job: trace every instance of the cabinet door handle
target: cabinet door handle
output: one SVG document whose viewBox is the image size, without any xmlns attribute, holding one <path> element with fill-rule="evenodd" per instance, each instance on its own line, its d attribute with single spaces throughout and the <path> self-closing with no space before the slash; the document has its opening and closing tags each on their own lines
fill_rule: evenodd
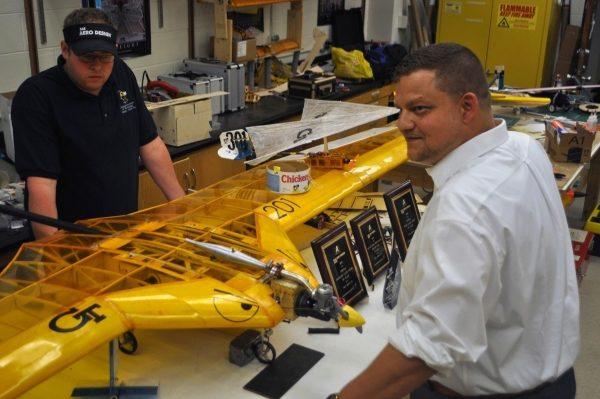
<svg viewBox="0 0 600 399">
<path fill-rule="evenodd" d="M 195 168 L 191 168 L 190 172 L 191 176 L 193 179 L 193 184 L 192 182 L 191 186 L 193 189 L 197 189 L 197 178 L 195 170 Z"/>
<path fill-rule="evenodd" d="M 184 186 L 184 191 L 187 193 L 189 193 L 190 187 L 190 181 L 188 172 L 186 172 L 183 174 Z"/>
</svg>

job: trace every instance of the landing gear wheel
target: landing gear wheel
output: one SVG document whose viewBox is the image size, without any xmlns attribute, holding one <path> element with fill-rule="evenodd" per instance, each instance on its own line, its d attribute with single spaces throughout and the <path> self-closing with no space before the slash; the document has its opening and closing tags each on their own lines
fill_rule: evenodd
<svg viewBox="0 0 600 399">
<path fill-rule="evenodd" d="M 266 341 L 262 341 L 253 345 L 253 351 L 258 361 L 264 364 L 270 364 L 275 360 L 276 356 L 276 351 L 274 347 L 270 342 Z"/>
<path fill-rule="evenodd" d="M 138 343 L 136 338 L 134 334 L 130 331 L 125 333 L 118 337 L 118 346 L 121 352 L 125 354 L 131 355 L 136 352 L 138 347 Z"/>
</svg>

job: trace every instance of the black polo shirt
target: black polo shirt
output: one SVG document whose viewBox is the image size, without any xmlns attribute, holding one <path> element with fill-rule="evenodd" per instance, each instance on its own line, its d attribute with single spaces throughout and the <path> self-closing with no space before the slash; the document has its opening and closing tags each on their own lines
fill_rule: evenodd
<svg viewBox="0 0 600 399">
<path fill-rule="evenodd" d="M 58 65 L 28 79 L 19 88 L 12 102 L 12 119 L 15 143 L 15 161 L 17 170 L 23 179 L 34 176 L 57 179 L 56 200 L 59 218 L 68 221 L 130 213 L 137 210 L 139 149 L 157 136 L 156 127 L 141 97 L 134 74 L 122 60 L 116 58 L 113 71 L 98 96 L 83 92 L 74 84 L 63 69 L 64 60 L 59 56 Z"/>
</svg>

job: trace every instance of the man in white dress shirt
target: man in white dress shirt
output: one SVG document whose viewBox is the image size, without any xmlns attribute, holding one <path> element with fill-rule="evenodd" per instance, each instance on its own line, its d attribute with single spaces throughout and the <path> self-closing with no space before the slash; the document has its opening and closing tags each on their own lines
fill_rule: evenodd
<svg viewBox="0 0 600 399">
<path fill-rule="evenodd" d="M 396 330 L 391 332 L 388 344 L 368 368 L 346 386 L 338 396 L 343 399 L 360 398 L 400 398 L 412 392 L 411 398 L 477 398 L 566 399 L 575 397 L 575 380 L 572 367 L 579 351 L 579 304 L 572 249 L 565 215 L 548 158 L 540 144 L 525 135 L 507 131 L 505 121 L 493 119 L 487 83 L 481 64 L 471 51 L 457 44 L 438 44 L 423 48 L 407 56 L 399 67 L 395 102 L 401 111 L 397 125 L 407 140 L 409 159 L 433 165 L 427 170 L 434 182 L 434 194 L 411 242 L 402 271 Z"/>
</svg>

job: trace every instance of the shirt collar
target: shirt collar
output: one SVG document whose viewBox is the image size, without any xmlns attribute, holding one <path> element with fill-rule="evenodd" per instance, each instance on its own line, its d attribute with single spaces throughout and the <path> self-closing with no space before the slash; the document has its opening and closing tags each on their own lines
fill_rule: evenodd
<svg viewBox="0 0 600 399">
<path fill-rule="evenodd" d="M 451 177 L 469 164 L 474 160 L 491 150 L 504 143 L 508 138 L 508 133 L 506 123 L 503 119 L 495 120 L 498 124 L 494 127 L 472 138 L 455 149 L 447 155 L 435 165 L 427 169 L 428 174 L 432 177 L 435 189 L 443 186 Z"/>
</svg>

